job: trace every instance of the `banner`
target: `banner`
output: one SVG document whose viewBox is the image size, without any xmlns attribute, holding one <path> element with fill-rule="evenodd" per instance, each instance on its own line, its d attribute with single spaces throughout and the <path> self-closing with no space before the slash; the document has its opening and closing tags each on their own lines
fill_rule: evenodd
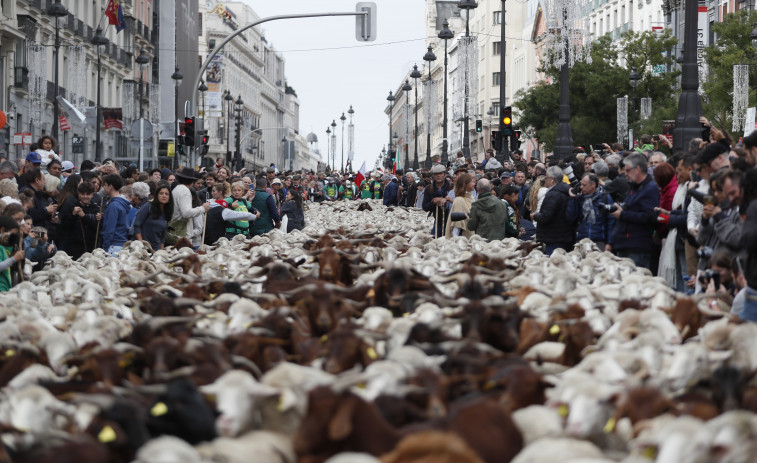
<svg viewBox="0 0 757 463">
<path fill-rule="evenodd" d="M 60 125 L 59 126 L 61 131 L 66 131 L 71 129 L 66 117 L 64 115 L 60 115 L 59 117 L 59 121 Z"/>
<path fill-rule="evenodd" d="M 101 110 L 103 115 L 104 123 L 106 130 L 114 129 L 119 130 L 123 130 L 123 115 L 122 108 L 102 108 Z"/>
<path fill-rule="evenodd" d="M 223 110 L 223 93 L 221 87 L 223 72 L 223 55 L 216 55 L 209 64 L 205 76 L 205 83 L 208 89 L 205 93 L 205 102 L 204 107 L 208 114 L 204 117 L 221 117 Z"/>
</svg>

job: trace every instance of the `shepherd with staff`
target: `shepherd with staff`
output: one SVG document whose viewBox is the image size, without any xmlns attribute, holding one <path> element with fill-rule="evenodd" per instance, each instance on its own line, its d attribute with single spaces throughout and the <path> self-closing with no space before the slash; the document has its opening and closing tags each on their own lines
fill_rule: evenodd
<svg viewBox="0 0 757 463">
<path fill-rule="evenodd" d="M 446 169 L 440 164 L 435 164 L 431 170 L 433 177 L 433 181 L 426 188 L 424 193 L 422 206 L 423 210 L 434 216 L 434 225 L 430 233 L 435 237 L 444 237 L 446 223 L 451 207 L 451 203 L 447 198 L 447 194 L 453 188 L 452 184 L 446 177 Z"/>
</svg>

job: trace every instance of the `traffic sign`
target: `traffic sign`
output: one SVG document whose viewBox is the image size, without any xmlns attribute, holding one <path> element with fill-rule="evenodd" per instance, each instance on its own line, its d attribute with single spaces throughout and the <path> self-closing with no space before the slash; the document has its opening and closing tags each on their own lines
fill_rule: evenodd
<svg viewBox="0 0 757 463">
<path fill-rule="evenodd" d="M 130 127 L 130 131 L 132 138 L 139 140 L 146 140 L 150 139 L 153 133 L 153 126 L 151 122 L 143 118 L 140 118 L 132 123 Z"/>
</svg>

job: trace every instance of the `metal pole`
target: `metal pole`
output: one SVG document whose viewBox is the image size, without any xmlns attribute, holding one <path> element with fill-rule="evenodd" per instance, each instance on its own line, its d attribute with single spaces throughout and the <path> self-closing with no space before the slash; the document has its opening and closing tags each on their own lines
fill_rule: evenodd
<svg viewBox="0 0 757 463">
<path fill-rule="evenodd" d="M 102 159 L 101 152 L 101 130 L 100 126 L 101 106 L 101 56 L 98 46 L 98 51 L 97 58 L 98 56 L 97 67 L 97 94 L 96 123 L 96 138 L 95 161 L 99 163 Z"/>
<path fill-rule="evenodd" d="M 174 85 L 175 91 L 175 103 L 174 107 L 175 111 L 174 118 L 174 157 L 172 165 L 174 171 L 177 167 L 178 149 L 177 150 L 178 144 L 178 110 L 179 112 L 178 105 L 178 85 Z"/>
<path fill-rule="evenodd" d="M 565 61 L 561 67 L 560 76 L 560 93 L 559 116 L 559 121 L 555 146 L 554 153 L 559 159 L 567 159 L 571 157 L 573 148 L 572 128 L 570 124 L 569 84 L 568 37 L 564 39 L 565 52 L 564 50 Z M 563 10 L 564 21 L 567 21 L 567 10 Z"/>
<path fill-rule="evenodd" d="M 446 166 L 449 159 L 448 156 L 448 50 L 447 41 L 445 38 L 444 43 L 445 52 L 444 65 L 444 93 L 443 124 L 443 139 L 441 163 Z"/>
<path fill-rule="evenodd" d="M 431 139 L 431 130 L 430 119 L 427 123 L 427 155 L 425 165 L 429 169 L 431 166 L 431 151 L 430 147 Z M 432 76 L 431 63 L 429 63 L 429 82 L 433 81 L 432 80 Z M 427 99 L 424 94 L 424 106 L 425 108 Z M 429 89 L 431 88 L 431 84 L 429 84 Z"/>
<path fill-rule="evenodd" d="M 632 88 L 632 100 L 631 104 L 632 118 L 632 122 L 630 131 L 629 144 L 629 149 L 634 149 L 634 145 L 636 114 L 635 110 L 636 92 L 636 88 L 634 85 Z"/>
<path fill-rule="evenodd" d="M 59 109 L 58 100 L 57 100 L 59 88 L 59 51 L 60 45 L 58 17 L 55 17 L 55 40 L 54 45 L 55 55 L 54 78 L 54 86 L 53 109 L 54 112 L 53 117 L 54 118 L 51 130 L 53 138 L 58 139 Z"/>
<path fill-rule="evenodd" d="M 463 132 L 463 140 L 462 147 L 464 156 L 466 159 L 470 157 L 470 145 L 468 111 L 469 89 L 469 81 L 470 77 L 468 74 L 468 68 L 467 65 L 465 69 L 464 90 L 464 109 Z M 466 38 L 470 36 L 469 31 L 469 26 L 470 10 L 467 10 L 466 19 L 466 32 L 465 36 Z M 477 76 L 473 77 L 477 79 Z"/>
<path fill-rule="evenodd" d="M 226 157 L 227 161 L 227 166 L 232 167 L 231 153 L 230 148 L 230 128 L 231 130 L 230 121 L 230 115 L 231 109 L 230 100 L 228 100 L 226 109 L 227 113 L 227 131 L 226 135 L 227 141 L 226 147 L 227 147 Z"/>
<path fill-rule="evenodd" d="M 697 58 L 698 0 L 685 0 L 684 33 L 684 51 L 681 79 L 681 94 L 679 98 L 679 103 L 674 132 L 674 151 L 687 151 L 690 140 L 701 136 L 701 129 L 699 118 L 702 113 L 701 99 L 698 92 L 699 80 Z"/>
<path fill-rule="evenodd" d="M 500 88 L 500 107 L 499 124 L 500 138 L 502 139 L 500 152 L 498 153 L 500 162 L 503 163 L 509 159 L 509 145 L 506 138 L 503 136 L 504 130 L 504 123 L 502 119 L 501 108 L 506 106 L 506 14 L 505 10 L 506 6 L 506 1 L 502 0 L 501 27 L 501 50 L 500 71 L 501 75 Z"/>
<path fill-rule="evenodd" d="M 139 154 L 138 163 L 140 172 L 143 171 L 144 130 L 144 125 L 142 120 L 143 114 L 142 99 L 143 101 L 143 71 L 144 70 L 140 69 L 140 79 L 139 86 L 140 84 L 139 99 L 139 109 L 140 135 Z"/>
<path fill-rule="evenodd" d="M 343 174 L 344 170 L 344 129 L 345 119 L 343 114 L 341 119 L 342 125 L 342 129 L 341 150 L 341 171 Z"/>
<path fill-rule="evenodd" d="M 415 109 L 414 107 L 415 116 L 414 123 L 415 121 L 414 134 L 414 153 L 413 168 L 416 172 L 419 168 L 418 149 L 418 111 L 417 113 L 418 105 L 418 81 L 415 77 Z"/>
</svg>

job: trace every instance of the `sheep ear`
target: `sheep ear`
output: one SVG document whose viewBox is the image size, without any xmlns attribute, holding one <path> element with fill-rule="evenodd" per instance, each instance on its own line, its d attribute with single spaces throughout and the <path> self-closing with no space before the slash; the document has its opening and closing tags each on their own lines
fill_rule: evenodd
<svg viewBox="0 0 757 463">
<path fill-rule="evenodd" d="M 355 405 L 355 397 L 349 397 L 340 401 L 338 408 L 331 420 L 329 424 L 329 438 L 333 441 L 339 441 L 345 439 L 352 431 L 352 417 Z"/>
</svg>

